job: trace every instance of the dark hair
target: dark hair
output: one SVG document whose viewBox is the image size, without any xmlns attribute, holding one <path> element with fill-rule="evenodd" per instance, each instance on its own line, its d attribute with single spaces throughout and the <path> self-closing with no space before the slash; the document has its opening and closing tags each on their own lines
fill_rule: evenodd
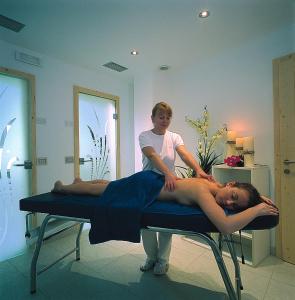
<svg viewBox="0 0 295 300">
<path fill-rule="evenodd" d="M 152 117 L 156 117 L 155 116 L 158 110 L 159 111 L 163 111 L 169 115 L 169 117 L 172 117 L 172 111 L 171 107 L 166 103 L 164 102 L 160 102 L 158 103 L 153 107 L 152 112 Z"/>
<path fill-rule="evenodd" d="M 248 208 L 252 207 L 261 203 L 262 202 L 261 197 L 259 193 L 255 187 L 251 184 L 249 183 L 245 183 L 235 182 L 233 185 L 233 187 L 238 187 L 236 188 L 242 189 L 248 192 L 249 196 L 248 206 L 244 209 Z M 244 210 L 243 209 L 239 209 L 242 210 Z"/>
</svg>

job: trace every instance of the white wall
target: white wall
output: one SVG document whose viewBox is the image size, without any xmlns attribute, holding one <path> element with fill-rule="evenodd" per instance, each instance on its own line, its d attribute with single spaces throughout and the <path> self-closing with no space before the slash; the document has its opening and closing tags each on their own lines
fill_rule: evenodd
<svg viewBox="0 0 295 300">
<path fill-rule="evenodd" d="M 225 53 L 206 61 L 199 62 L 177 73 L 173 72 L 159 73 L 155 80 L 154 93 L 154 99 L 167 99 L 174 109 L 173 123 L 171 128 L 181 133 L 189 149 L 195 153 L 197 136 L 193 130 L 185 122 L 185 116 L 196 118 L 201 116 L 203 106 L 207 104 L 211 119 L 212 129 L 214 130 L 226 123 L 229 129 L 238 131 L 241 136 L 253 135 L 255 139 L 255 159 L 256 163 L 269 165 L 273 173 L 274 148 L 273 143 L 273 132 L 272 59 L 292 52 L 292 27 L 287 28 L 283 28 L 267 36 L 263 36 L 250 42 L 237 49 L 230 49 Z"/>
<path fill-rule="evenodd" d="M 211 118 L 212 130 L 216 130 L 226 123 L 229 129 L 238 131 L 241 136 L 251 135 L 255 136 L 255 163 L 266 164 L 270 166 L 270 195 L 274 195 L 274 147 L 273 126 L 272 59 L 294 52 L 294 26 L 288 25 L 275 31 L 268 35 L 259 37 L 247 42 L 238 48 L 231 49 L 207 60 L 197 61 L 191 66 L 180 71 L 173 71 L 173 68 L 165 72 L 160 71 L 154 74 L 152 88 L 153 99 L 150 107 L 160 100 L 166 100 L 173 108 L 173 118 L 171 129 L 181 134 L 187 147 L 191 152 L 195 153 L 197 136 L 193 129 L 186 124 L 185 117 L 197 118 L 201 116 L 204 105 L 207 105 Z M 137 114 L 137 119 L 146 122 L 149 115 L 146 111 Z M 143 105 L 148 106 L 144 95 L 141 99 L 136 99 L 138 106 Z M 275 244 L 273 232 L 272 237 L 272 252 Z M 222 152 L 225 144 L 217 150 Z M 147 92 L 142 89 L 138 94 Z"/>
<path fill-rule="evenodd" d="M 73 119 L 73 85 L 78 85 L 87 88 L 119 96 L 120 98 L 120 130 L 121 138 L 120 142 L 121 156 L 121 177 L 134 173 L 134 147 L 126 137 L 133 139 L 133 85 L 126 81 L 121 81 L 114 77 L 67 64 L 41 54 L 32 52 L 26 49 L 22 49 L 7 43 L 0 40 L 0 66 L 6 67 L 35 75 L 36 81 L 36 118 L 46 119 L 46 124 L 37 124 L 37 157 L 48 157 L 48 166 L 38 166 L 37 171 L 37 193 L 48 192 L 51 188 L 53 183 L 58 177 L 67 182 L 73 179 L 74 171 L 74 164 L 64 164 L 64 156 L 73 156 L 74 152 Z M 14 59 L 15 49 L 23 52 L 40 57 L 42 61 L 42 67 L 37 67 L 19 62 Z"/>
<path fill-rule="evenodd" d="M 148 130 L 152 128 L 151 115 L 153 104 L 153 83 L 152 74 L 138 75 L 134 78 L 134 136 L 135 166 L 135 172 L 142 170 L 142 158 L 141 151 L 139 145 L 138 137 L 141 132 L 145 130 Z"/>
</svg>

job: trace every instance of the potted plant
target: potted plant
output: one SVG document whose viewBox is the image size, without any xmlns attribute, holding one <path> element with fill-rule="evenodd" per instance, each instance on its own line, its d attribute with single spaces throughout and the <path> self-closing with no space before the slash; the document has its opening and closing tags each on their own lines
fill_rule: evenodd
<svg viewBox="0 0 295 300">
<path fill-rule="evenodd" d="M 219 139 L 223 136 L 226 131 L 226 125 L 219 129 L 211 136 L 209 136 L 209 113 L 206 105 L 203 110 L 202 117 L 195 120 L 193 120 L 187 117 L 185 119 L 188 124 L 196 130 L 199 136 L 198 141 L 197 150 L 196 154 L 198 158 L 200 166 L 207 174 L 211 173 L 212 166 L 218 162 L 218 158 L 222 155 L 220 154 L 216 154 L 214 147 Z M 178 172 L 184 177 L 194 177 L 196 174 L 190 170 L 182 167 L 178 167 Z M 184 168 L 185 170 L 183 174 Z"/>
</svg>

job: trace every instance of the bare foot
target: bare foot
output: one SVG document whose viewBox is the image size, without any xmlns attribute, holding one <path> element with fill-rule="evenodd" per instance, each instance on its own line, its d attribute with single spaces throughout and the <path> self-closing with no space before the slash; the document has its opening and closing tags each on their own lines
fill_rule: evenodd
<svg viewBox="0 0 295 300">
<path fill-rule="evenodd" d="M 62 193 L 62 189 L 63 183 L 60 181 L 56 181 L 54 185 L 54 187 L 51 191 L 51 192 L 58 193 Z"/>
<path fill-rule="evenodd" d="M 79 183 L 82 182 L 82 179 L 78 177 L 76 177 L 73 182 L 73 184 Z"/>
</svg>

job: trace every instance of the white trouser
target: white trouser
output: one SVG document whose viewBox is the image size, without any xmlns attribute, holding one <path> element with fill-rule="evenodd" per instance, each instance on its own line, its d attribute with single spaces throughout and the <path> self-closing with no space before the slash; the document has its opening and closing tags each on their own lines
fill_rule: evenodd
<svg viewBox="0 0 295 300">
<path fill-rule="evenodd" d="M 142 238 L 144 249 L 147 255 L 147 258 L 154 261 L 158 261 L 164 263 L 168 263 L 171 250 L 172 236 L 172 234 L 168 233 L 156 232 L 143 229 L 141 233 L 142 233 Z"/>
</svg>

